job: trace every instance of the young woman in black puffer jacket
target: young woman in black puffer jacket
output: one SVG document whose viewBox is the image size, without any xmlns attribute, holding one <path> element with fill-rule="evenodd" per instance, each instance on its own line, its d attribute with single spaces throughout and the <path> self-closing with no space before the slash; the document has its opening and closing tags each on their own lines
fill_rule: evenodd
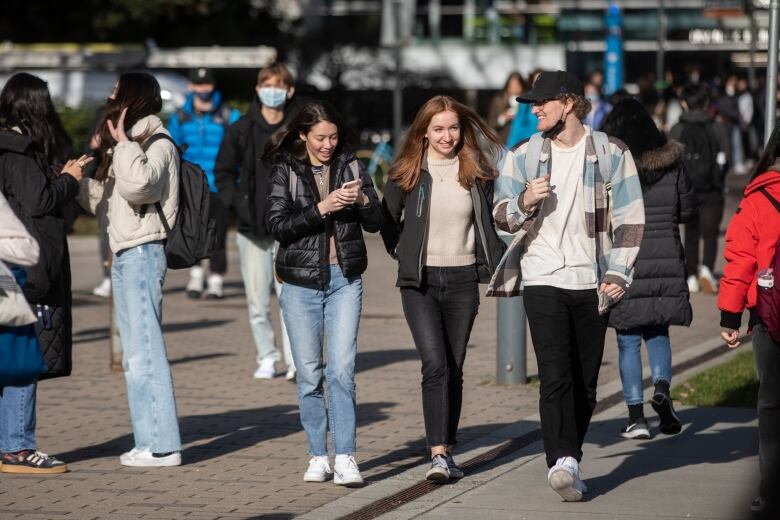
<svg viewBox="0 0 780 520">
<path fill-rule="evenodd" d="M 697 212 L 697 203 L 692 183 L 682 162 L 682 144 L 665 138 L 642 105 L 634 99 L 626 99 L 616 105 L 606 119 L 601 130 L 625 142 L 636 160 L 642 186 L 646 220 L 644 233 L 635 267 L 634 279 L 625 297 L 612 308 L 608 325 L 616 329 L 619 352 L 619 364 L 624 396 L 629 412 L 629 421 L 620 433 L 627 438 L 650 438 L 650 433 L 643 411 L 642 363 L 640 349 L 643 338 L 647 347 L 654 389 L 651 404 L 660 417 L 660 431 L 666 434 L 675 434 L 681 430 L 681 423 L 673 408 L 669 392 L 671 380 L 671 349 L 669 335 L 669 325 L 689 326 L 692 320 L 683 249 L 678 224 L 688 222 Z"/>
<path fill-rule="evenodd" d="M 273 164 L 270 174 L 266 220 L 268 230 L 280 244 L 275 264 L 276 274 L 283 282 L 280 301 L 295 363 L 301 422 L 306 432 L 311 459 L 303 481 L 322 482 L 332 474 L 336 485 L 361 486 L 363 481 L 354 457 L 356 449 L 356 396 L 354 378 L 358 328 L 362 304 L 362 274 L 367 266 L 367 252 L 361 231 L 376 232 L 381 228 L 383 217 L 377 196 L 370 178 L 350 150 L 351 133 L 335 110 L 324 102 L 310 102 L 283 128 L 273 135 L 266 147 L 265 159 Z M 328 461 L 327 430 L 331 430 L 335 461 L 333 472 Z M 327 332 L 327 370 L 323 362 L 323 335 Z M 328 391 L 327 410 L 325 406 L 323 385 L 326 379 Z"/>
</svg>

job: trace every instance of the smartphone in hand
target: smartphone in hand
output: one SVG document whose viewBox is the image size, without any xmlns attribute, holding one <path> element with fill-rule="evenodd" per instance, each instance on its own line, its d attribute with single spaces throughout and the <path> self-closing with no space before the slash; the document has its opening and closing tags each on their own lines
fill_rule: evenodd
<svg viewBox="0 0 780 520">
<path fill-rule="evenodd" d="M 355 187 L 360 187 L 361 185 L 361 181 L 357 179 L 354 180 L 345 182 L 342 186 L 341 188 L 344 189 L 351 189 Z"/>
</svg>

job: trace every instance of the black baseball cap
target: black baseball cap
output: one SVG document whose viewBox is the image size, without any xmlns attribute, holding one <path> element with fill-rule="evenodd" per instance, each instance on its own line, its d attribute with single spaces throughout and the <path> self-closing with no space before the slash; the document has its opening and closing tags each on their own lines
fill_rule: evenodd
<svg viewBox="0 0 780 520">
<path fill-rule="evenodd" d="M 213 73 L 210 69 L 206 68 L 199 68 L 191 71 L 189 75 L 189 81 L 194 84 L 215 84 L 215 79 Z"/>
<path fill-rule="evenodd" d="M 531 89 L 531 90 L 516 98 L 519 103 L 532 103 L 549 99 L 554 98 L 563 94 L 571 94 L 584 97 L 584 89 L 583 85 L 577 77 L 565 71 L 558 70 L 556 71 L 547 71 L 541 72 Z"/>
</svg>

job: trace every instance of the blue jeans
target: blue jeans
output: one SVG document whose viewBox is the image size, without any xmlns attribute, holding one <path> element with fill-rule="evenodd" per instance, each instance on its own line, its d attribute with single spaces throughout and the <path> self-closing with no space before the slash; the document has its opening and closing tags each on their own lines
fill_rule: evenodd
<svg viewBox="0 0 780 520">
<path fill-rule="evenodd" d="M 290 340 L 297 373 L 296 380 L 297 384 L 301 423 L 306 433 L 311 456 L 327 456 L 327 429 L 331 430 L 334 453 L 339 454 L 351 454 L 356 452 L 356 392 L 354 378 L 358 328 L 362 305 L 362 281 L 360 276 L 345 278 L 338 265 L 331 265 L 329 281 L 324 291 L 316 288 L 284 283 L 280 300 Z M 323 333 L 327 333 L 327 367 L 323 367 Z M 328 391 L 327 410 L 324 400 L 323 379 L 327 382 Z"/>
<path fill-rule="evenodd" d="M 35 412 L 37 381 L 25 386 L 8 386 L 0 388 L 0 453 L 18 452 L 24 450 L 33 450 L 37 449 L 35 436 L 36 422 L 36 416 Z"/>
<path fill-rule="evenodd" d="M 619 351 L 619 366 L 624 398 L 627 405 L 643 404 L 642 363 L 640 349 L 643 338 L 647 347 L 652 380 L 655 385 L 660 379 L 671 383 L 671 351 L 668 326 L 657 326 L 617 331 L 617 340 Z"/>
<path fill-rule="evenodd" d="M 129 407 L 136 448 L 148 448 L 154 453 L 181 451 L 181 445 L 171 373 L 161 327 L 162 319 L 162 288 L 167 268 L 163 243 L 151 242 L 120 251 L 115 256 L 112 267 L 112 280 L 116 320 L 123 348 L 123 367 L 126 381 Z"/>
</svg>

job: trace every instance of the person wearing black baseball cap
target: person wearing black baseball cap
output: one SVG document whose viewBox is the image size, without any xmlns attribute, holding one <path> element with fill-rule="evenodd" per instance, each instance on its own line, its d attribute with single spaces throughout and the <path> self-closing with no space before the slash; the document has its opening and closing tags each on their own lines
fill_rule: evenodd
<svg viewBox="0 0 780 520">
<path fill-rule="evenodd" d="M 539 369 L 541 424 L 548 468 L 548 483 L 565 501 L 579 501 L 587 490 L 579 471 L 583 443 L 596 402 L 596 386 L 603 353 L 609 306 L 621 298 L 630 282 L 644 227 L 642 192 L 634 160 L 624 144 L 581 123 L 591 109 L 580 80 L 565 71 L 541 72 L 531 90 L 517 98 L 520 103 L 531 103 L 539 131 L 510 151 L 496 185 L 494 215 L 498 229 L 517 235 L 488 287 L 488 295 L 508 297 L 522 294 Z"/>
</svg>

